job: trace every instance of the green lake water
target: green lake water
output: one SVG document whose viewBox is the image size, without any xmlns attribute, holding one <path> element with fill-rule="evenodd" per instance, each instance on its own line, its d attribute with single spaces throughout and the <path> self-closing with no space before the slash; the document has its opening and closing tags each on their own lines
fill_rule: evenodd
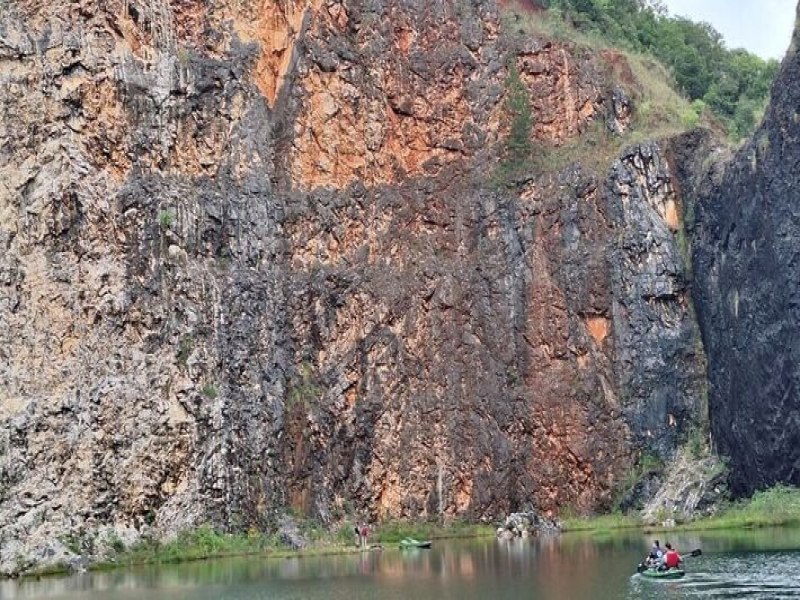
<svg viewBox="0 0 800 600">
<path fill-rule="evenodd" d="M 400 551 L 394 548 L 349 555 L 284 559 L 252 557 L 126 569 L 64 577 L 0 581 L 0 597 L 4 600 L 213 600 L 409 600 L 481 599 L 496 600 L 527 598 L 562 600 L 722 598 L 776 599 L 800 597 L 800 529 L 765 530 L 645 536 L 639 533 L 617 533 L 606 535 L 567 534 L 553 538 L 501 542 L 491 538 L 435 542 L 431 550 Z M 633 573 L 654 537 L 670 542 L 685 553 L 701 547 L 704 555 L 686 560 L 687 577 L 678 581 L 651 581 Z"/>
</svg>

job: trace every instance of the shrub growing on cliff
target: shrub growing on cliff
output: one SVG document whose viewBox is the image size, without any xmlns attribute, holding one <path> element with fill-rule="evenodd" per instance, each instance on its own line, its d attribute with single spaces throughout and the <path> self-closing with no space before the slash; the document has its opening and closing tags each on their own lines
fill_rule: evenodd
<svg viewBox="0 0 800 600">
<path fill-rule="evenodd" d="M 180 342 L 176 357 L 179 365 L 186 369 L 188 360 L 193 350 L 194 342 L 192 336 L 187 335 L 182 338 Z"/>
<path fill-rule="evenodd" d="M 299 368 L 297 373 L 290 382 L 287 391 L 286 408 L 290 409 L 296 406 L 301 406 L 303 410 L 307 410 L 323 393 L 322 387 L 318 385 L 314 373 L 313 366 L 305 361 Z"/>
<path fill-rule="evenodd" d="M 175 221 L 175 212 L 171 209 L 167 209 L 159 212 L 158 215 L 158 220 L 159 224 L 162 229 L 166 230 L 171 228 Z"/>
<path fill-rule="evenodd" d="M 510 120 L 510 129 L 506 144 L 506 159 L 513 165 L 517 166 L 522 165 L 529 160 L 533 148 L 531 140 L 531 136 L 533 125 L 533 120 L 528 91 L 522 81 L 515 61 L 511 60 L 509 64 L 509 70 L 506 82 L 507 95 L 505 105 L 505 110 Z"/>
<path fill-rule="evenodd" d="M 500 181 L 506 183 L 521 176 L 530 168 L 533 151 L 533 143 L 531 138 L 534 122 L 528 91 L 520 76 L 515 60 L 512 56 L 508 63 L 508 73 L 505 84 L 506 92 L 504 107 L 504 115 L 507 120 L 508 132 L 504 147 L 502 160 L 497 174 Z"/>
</svg>

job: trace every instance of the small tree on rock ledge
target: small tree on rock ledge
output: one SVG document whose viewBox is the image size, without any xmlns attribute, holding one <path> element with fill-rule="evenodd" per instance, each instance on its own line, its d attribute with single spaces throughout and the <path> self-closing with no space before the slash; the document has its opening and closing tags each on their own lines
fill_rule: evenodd
<svg viewBox="0 0 800 600">
<path fill-rule="evenodd" d="M 515 179 L 522 175 L 524 170 L 530 167 L 533 148 L 531 137 L 534 121 L 528 91 L 521 78 L 517 67 L 515 57 L 511 57 L 508 62 L 506 84 L 506 96 L 504 106 L 504 111 L 509 127 L 509 131 L 505 144 L 499 175 L 504 182 Z"/>
</svg>

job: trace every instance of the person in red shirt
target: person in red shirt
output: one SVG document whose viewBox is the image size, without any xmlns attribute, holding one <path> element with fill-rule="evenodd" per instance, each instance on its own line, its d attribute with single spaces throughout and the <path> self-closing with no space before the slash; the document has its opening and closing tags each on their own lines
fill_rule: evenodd
<svg viewBox="0 0 800 600">
<path fill-rule="evenodd" d="M 667 543 L 665 546 L 666 548 L 666 552 L 663 560 L 663 564 L 666 569 L 678 568 L 679 565 L 682 559 L 678 552 L 672 548 L 671 544 Z"/>
</svg>

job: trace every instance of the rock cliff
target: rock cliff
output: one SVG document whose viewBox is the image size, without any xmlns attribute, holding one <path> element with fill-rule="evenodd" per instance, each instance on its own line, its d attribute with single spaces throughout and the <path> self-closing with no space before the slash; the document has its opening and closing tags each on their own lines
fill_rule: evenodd
<svg viewBox="0 0 800 600">
<path fill-rule="evenodd" d="M 694 258 L 697 281 L 695 297 L 709 360 L 710 412 L 714 438 L 720 453 L 730 459 L 732 489 L 740 495 L 781 482 L 800 484 L 800 393 L 800 216 L 799 175 L 796 167 L 800 154 L 800 118 L 796 110 L 800 99 L 800 56 L 797 52 L 800 35 L 796 30 L 793 43 L 772 90 L 770 106 L 759 130 L 726 167 L 699 189 Z"/>
<path fill-rule="evenodd" d="M 497 185 L 492 176 L 509 125 L 503 109 L 509 65 L 514 63 L 531 101 L 535 149 L 563 145 L 596 125 L 622 131 L 630 118 L 630 105 L 612 75 L 618 57 L 589 53 L 565 44 L 507 33 L 495 3 L 488 0 L 273 0 L 244 2 L 180 0 L 15 0 L 0 9 L 0 465 L 0 571 L 9 572 L 64 558 L 66 537 L 93 553 L 113 534 L 128 543 L 145 534 L 163 537 L 204 522 L 225 529 L 270 528 L 290 509 L 329 523 L 352 513 L 378 518 L 494 518 L 518 508 L 595 510 L 610 507 L 615 490 L 643 451 L 668 456 L 704 409 L 705 361 L 692 311 L 681 244 L 683 208 L 674 155 L 681 141 L 635 145 L 600 173 L 588 168 L 538 169 L 510 185 Z"/>
</svg>

